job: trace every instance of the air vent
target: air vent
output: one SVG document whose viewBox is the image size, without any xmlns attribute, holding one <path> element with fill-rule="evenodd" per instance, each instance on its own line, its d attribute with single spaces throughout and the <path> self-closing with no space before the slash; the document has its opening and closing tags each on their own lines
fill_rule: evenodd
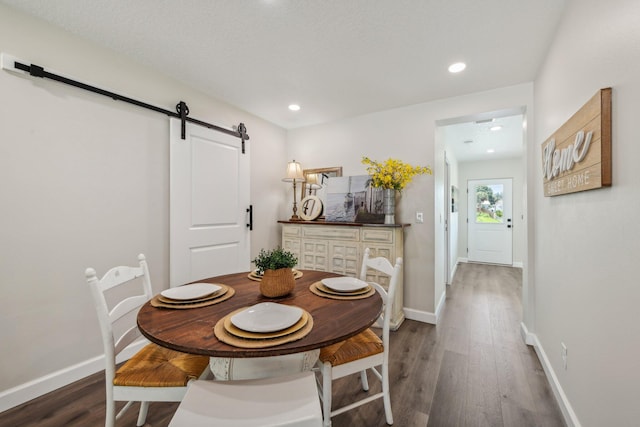
<svg viewBox="0 0 640 427">
<path fill-rule="evenodd" d="M 492 118 L 490 119 L 488 119 L 475 121 L 476 124 L 481 124 L 490 123 L 494 121 L 494 119 Z"/>
<path fill-rule="evenodd" d="M 475 142 L 472 140 L 467 140 L 463 141 L 465 144 L 469 144 Z"/>
</svg>

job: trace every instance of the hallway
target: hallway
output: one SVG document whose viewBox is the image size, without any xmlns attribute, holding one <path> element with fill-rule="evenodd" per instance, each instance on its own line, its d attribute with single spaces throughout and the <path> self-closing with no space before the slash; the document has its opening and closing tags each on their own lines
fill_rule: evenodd
<svg viewBox="0 0 640 427">
<path fill-rule="evenodd" d="M 446 304 L 439 327 L 441 336 L 434 352 L 443 355 L 428 426 L 452 426 L 475 425 L 498 426 L 563 426 L 562 417 L 544 373 L 533 348 L 525 345 L 520 337 L 522 270 L 517 268 L 474 264 L 459 264 L 453 284 L 447 290 Z"/>
<path fill-rule="evenodd" d="M 522 274 L 522 269 L 490 265 L 460 263 L 457 269 L 453 284 L 447 287 L 446 303 L 437 326 L 406 320 L 399 330 L 391 335 L 392 344 L 390 358 L 391 392 L 395 426 L 459 427 L 463 426 L 512 427 L 560 427 L 565 425 L 549 384 L 533 348 L 524 344 L 520 335 Z M 332 427 L 385 426 L 382 402 L 368 405 L 334 418 Z M 336 381 L 337 400 L 353 394 L 358 388 L 358 377 Z"/>
</svg>

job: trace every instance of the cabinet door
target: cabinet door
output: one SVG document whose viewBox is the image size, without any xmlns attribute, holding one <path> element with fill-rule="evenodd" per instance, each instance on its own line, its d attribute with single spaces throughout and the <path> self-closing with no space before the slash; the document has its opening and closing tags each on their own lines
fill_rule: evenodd
<svg viewBox="0 0 640 427">
<path fill-rule="evenodd" d="M 302 251 L 300 263 L 303 269 L 306 269 L 322 271 L 327 271 L 327 266 L 328 246 L 326 241 L 312 240 L 303 240 L 302 245 Z"/>
<path fill-rule="evenodd" d="M 297 267 L 302 265 L 301 253 L 300 248 L 300 239 L 283 238 L 283 243 L 282 248 L 294 254 L 298 258 L 298 262 Z"/>
<path fill-rule="evenodd" d="M 294 226 L 284 225 L 282 231 L 282 248 L 294 254 L 298 258 L 298 262 L 297 266 L 299 267 L 303 265 L 302 259 L 301 242 L 300 233 L 301 231 L 299 226 Z"/>
<path fill-rule="evenodd" d="M 369 245 L 370 253 L 370 258 L 383 257 L 389 260 L 393 265 L 395 262 L 395 254 L 394 247 L 390 245 Z M 367 270 L 366 280 L 375 282 L 381 285 L 388 291 L 389 280 L 389 276 L 372 269 Z M 360 259 L 359 266 L 359 272 L 363 262 Z"/>
<path fill-rule="evenodd" d="M 360 256 L 359 243 L 357 242 L 336 241 L 336 242 L 329 242 L 329 271 L 351 277 L 357 277 L 359 273 L 358 267 L 361 263 Z"/>
</svg>

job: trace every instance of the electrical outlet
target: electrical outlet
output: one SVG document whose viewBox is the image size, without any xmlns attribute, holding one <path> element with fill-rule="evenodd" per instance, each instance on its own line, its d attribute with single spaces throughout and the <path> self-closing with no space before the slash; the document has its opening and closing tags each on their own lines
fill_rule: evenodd
<svg viewBox="0 0 640 427">
<path fill-rule="evenodd" d="M 423 223 L 424 221 L 424 219 L 423 212 L 416 212 L 416 223 Z"/>
<path fill-rule="evenodd" d="M 562 342 L 561 343 L 562 350 L 561 354 L 563 362 L 563 366 L 566 371 L 567 369 L 567 363 L 568 353 L 566 345 Z"/>
</svg>

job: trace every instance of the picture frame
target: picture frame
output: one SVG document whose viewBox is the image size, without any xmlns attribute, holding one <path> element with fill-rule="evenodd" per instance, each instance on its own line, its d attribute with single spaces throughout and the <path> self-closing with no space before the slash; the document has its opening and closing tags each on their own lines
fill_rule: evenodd
<svg viewBox="0 0 640 427">
<path fill-rule="evenodd" d="M 452 184 L 451 189 L 451 212 L 454 213 L 458 212 L 458 190 L 456 186 Z"/>
<path fill-rule="evenodd" d="M 324 168 L 320 168 L 304 169 L 303 171 L 306 181 L 302 183 L 301 188 L 300 200 L 304 199 L 306 196 L 313 195 L 317 197 L 326 209 L 326 190 L 329 178 L 342 177 L 342 167 L 326 167 Z M 324 219 L 324 213 L 320 216 L 316 219 Z"/>
<path fill-rule="evenodd" d="M 325 206 L 324 206 L 326 222 L 335 222 L 364 223 L 373 224 L 383 224 L 385 217 L 383 209 L 383 192 L 382 188 L 376 188 L 372 186 L 372 178 L 368 175 L 356 175 L 358 176 L 338 177 L 329 179 Z"/>
</svg>

